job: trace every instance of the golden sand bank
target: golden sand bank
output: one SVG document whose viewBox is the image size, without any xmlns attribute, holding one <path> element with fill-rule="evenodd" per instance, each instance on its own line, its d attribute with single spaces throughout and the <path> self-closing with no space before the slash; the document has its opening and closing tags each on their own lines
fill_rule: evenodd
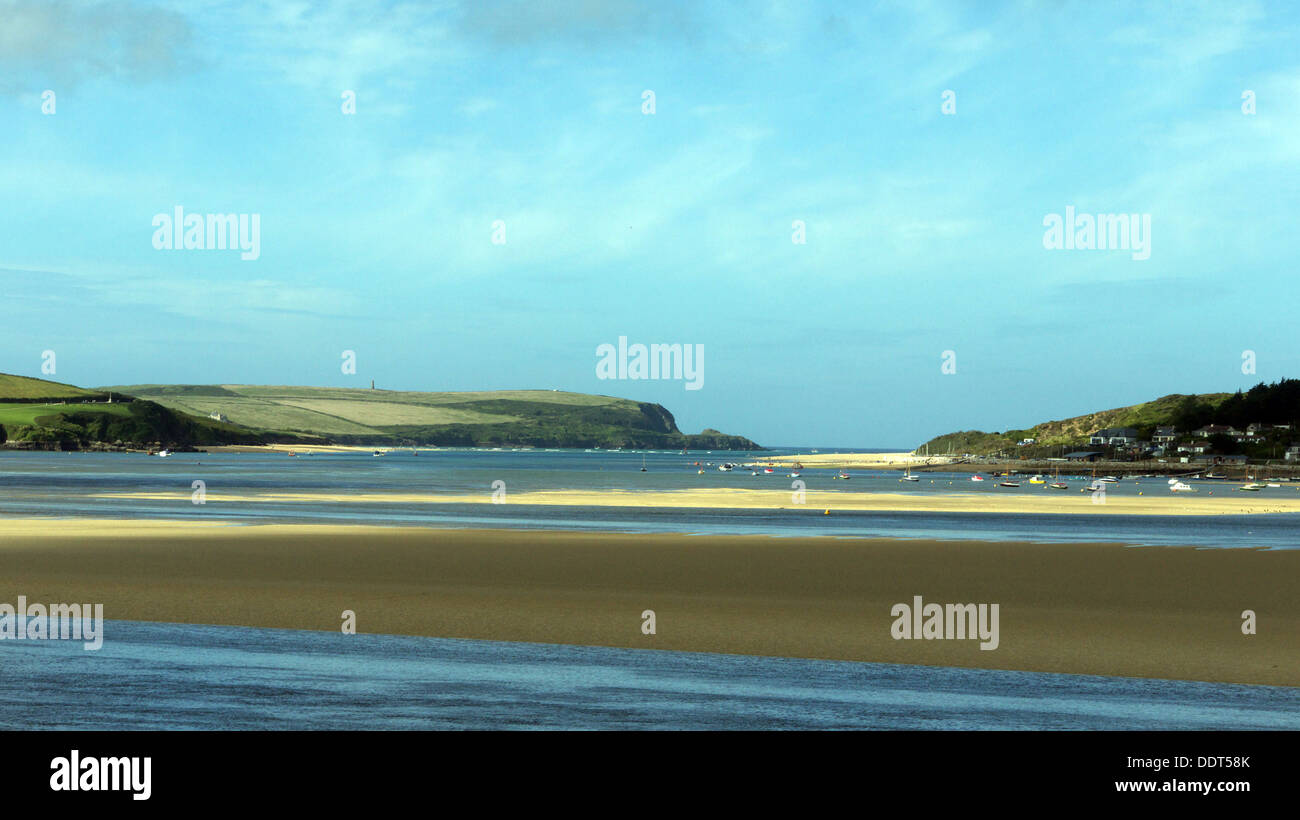
<svg viewBox="0 0 1300 820">
<path fill-rule="evenodd" d="M 983 492 L 898 493 L 805 490 L 803 503 L 797 503 L 791 489 L 704 488 L 678 491 L 573 490 L 506 493 L 504 503 L 531 505 L 652 507 L 735 509 L 789 509 L 793 513 L 851 511 L 1158 515 L 1238 515 L 1289 512 L 1300 512 L 1300 493 L 1285 487 L 1266 493 L 1234 493 L 1228 484 L 1219 494 L 1171 494 L 1164 485 L 1153 483 L 1149 494 L 1138 496 L 1107 493 L 1104 503 L 1095 503 L 1091 492 L 1039 490 L 1031 493 L 995 490 Z M 492 491 L 475 494 L 361 493 L 226 493 L 210 489 L 206 495 L 206 504 L 295 502 L 438 504 L 494 503 Z M 166 492 L 98 493 L 90 497 L 169 501 L 190 504 L 191 492 L 186 491 Z"/>
<path fill-rule="evenodd" d="M 755 458 L 755 463 L 787 466 L 798 463 L 807 468 L 874 469 L 901 468 L 907 466 L 915 466 L 947 464 L 955 460 L 951 457 L 941 456 L 921 456 L 905 452 L 896 453 L 814 453 Z"/>
<path fill-rule="evenodd" d="M 208 526 L 185 522 L 149 522 L 148 527 L 78 519 L 0 523 L 0 601 L 103 602 L 106 618 L 335 630 L 345 609 L 355 611 L 359 631 L 367 632 L 1252 683 L 1300 686 L 1300 598 L 1295 593 L 1300 551 L 1212 550 L 1084 545 L 453 530 L 312 525 Z M 919 596 L 929 602 L 999 604 L 999 646 L 986 652 L 974 640 L 894 640 L 891 608 Z M 1258 635 L 1242 635 L 1242 612 L 1257 612 Z M 656 635 L 642 634 L 642 612 L 655 611 Z"/>
</svg>

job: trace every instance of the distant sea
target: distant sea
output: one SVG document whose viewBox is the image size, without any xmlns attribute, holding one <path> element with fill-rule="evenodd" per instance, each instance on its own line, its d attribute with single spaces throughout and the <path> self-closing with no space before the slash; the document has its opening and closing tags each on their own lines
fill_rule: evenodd
<svg viewBox="0 0 1300 820">
<path fill-rule="evenodd" d="M 149 729 L 945 729 L 949 730 L 1084 729 L 1107 730 L 1178 729 L 1300 729 L 1300 689 L 1206 683 L 639 650 L 264 629 L 108 621 L 102 650 L 89 652 L 73 641 L 0 641 L 0 729 L 144 730 Z"/>
</svg>

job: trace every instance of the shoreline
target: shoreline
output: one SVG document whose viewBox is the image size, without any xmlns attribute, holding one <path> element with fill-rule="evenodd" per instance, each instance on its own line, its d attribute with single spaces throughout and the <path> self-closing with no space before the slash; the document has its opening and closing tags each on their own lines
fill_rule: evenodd
<svg viewBox="0 0 1300 820">
<path fill-rule="evenodd" d="M 336 525 L 214 525 L 210 522 L 63 522 L 0 527 L 0 600 L 103 602 L 107 619 L 336 631 L 344 609 L 356 612 L 358 632 L 1065 673 L 1300 686 L 1300 671 L 1294 663 L 1300 606 L 1291 581 L 1300 569 L 1300 551 L 1226 550 L 1087 544 L 741 536 L 636 535 L 545 531 L 453 530 Z M 971 640 L 893 640 L 891 608 L 917 595 L 929 602 L 1000 604 L 1000 644 L 990 652 Z M 1258 612 L 1258 635 L 1241 634 L 1241 612 Z M 657 635 L 641 633 L 643 611 L 656 612 Z"/>
</svg>

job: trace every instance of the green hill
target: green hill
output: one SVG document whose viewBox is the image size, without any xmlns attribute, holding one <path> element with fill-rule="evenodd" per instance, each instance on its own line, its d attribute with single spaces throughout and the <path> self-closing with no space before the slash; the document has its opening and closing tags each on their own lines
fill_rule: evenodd
<svg viewBox="0 0 1300 820">
<path fill-rule="evenodd" d="M 106 399 L 105 395 L 98 392 L 56 382 L 34 378 L 5 374 L 0 374 L 0 400 L 7 402 L 26 402 L 59 401 L 71 399 Z"/>
<path fill-rule="evenodd" d="M 204 445 L 268 443 L 277 439 L 233 425 L 195 416 L 117 392 L 87 390 L 66 384 L 0 373 L 0 440 L 12 447 L 40 449 L 81 449 L 97 447 L 165 447 L 181 449 Z"/>
<path fill-rule="evenodd" d="M 229 385 L 125 385 L 103 389 L 139 397 L 191 416 L 220 418 L 249 431 L 265 435 L 297 435 L 317 437 L 341 444 L 415 444 L 449 446 L 635 447 L 710 449 L 758 449 L 751 440 L 708 430 L 692 435 L 680 432 L 671 413 L 659 405 L 605 396 L 542 390 L 468 392 L 411 392 L 347 388 Z"/>
<path fill-rule="evenodd" d="M 1156 426 L 1173 426 L 1183 438 L 1193 430 L 1208 424 L 1223 424 L 1242 430 L 1251 423 L 1295 425 L 1300 419 L 1300 380 L 1283 380 L 1273 384 L 1260 384 L 1245 392 L 1183 395 L 1173 394 L 1147 402 L 1039 424 L 1029 428 L 1002 432 L 964 431 L 938 436 L 925 444 L 931 454 L 952 452 L 987 455 L 1009 450 L 1030 457 L 1057 452 L 1063 447 L 1086 447 L 1091 434 L 1103 428 L 1132 427 L 1140 440 L 1150 440 Z M 1035 438 L 1035 445 L 1019 448 L 1016 443 L 1028 438 Z M 1277 434 L 1284 438 L 1292 436 L 1288 431 Z"/>
</svg>

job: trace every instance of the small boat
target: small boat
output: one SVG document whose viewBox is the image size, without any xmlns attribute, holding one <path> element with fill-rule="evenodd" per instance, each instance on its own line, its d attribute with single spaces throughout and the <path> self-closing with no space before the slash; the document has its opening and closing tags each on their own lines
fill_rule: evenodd
<svg viewBox="0 0 1300 820">
<path fill-rule="evenodd" d="M 1170 492 L 1175 492 L 1194 493 L 1198 492 L 1197 488 L 1175 479 L 1171 481 L 1170 488 Z"/>
<path fill-rule="evenodd" d="M 974 482 L 982 482 L 986 480 L 983 477 L 977 474 L 971 476 L 970 480 Z"/>
<path fill-rule="evenodd" d="M 168 457 L 172 455 L 171 451 L 167 449 L 163 449 L 157 453 L 158 456 L 163 458 Z"/>
<path fill-rule="evenodd" d="M 641 468 L 640 469 L 641 472 L 647 472 L 647 469 L 645 465 L 645 457 L 643 454 L 643 463 Z"/>
<path fill-rule="evenodd" d="M 718 470 L 724 472 L 729 472 L 733 469 L 735 465 L 729 463 L 718 465 Z"/>
<path fill-rule="evenodd" d="M 1119 478 L 1111 476 L 1106 476 L 1096 479 L 1096 480 L 1103 483 L 1117 483 L 1121 480 Z"/>
<path fill-rule="evenodd" d="M 1017 488 L 1021 486 L 1019 482 L 1011 481 L 1002 481 L 996 486 L 1015 488 Z"/>
<path fill-rule="evenodd" d="M 1244 485 L 1238 488 L 1240 491 L 1256 492 L 1266 488 L 1266 484 L 1252 482 Z"/>
<path fill-rule="evenodd" d="M 1028 483 L 1033 484 L 1045 484 L 1046 482 L 1045 478 L 1041 474 L 1037 474 L 1029 479 Z"/>
<path fill-rule="evenodd" d="M 846 472 L 842 471 L 834 478 L 844 480 L 848 480 L 852 477 Z"/>
<path fill-rule="evenodd" d="M 1065 483 L 1057 481 L 1055 481 L 1048 485 L 1052 489 L 1062 490 L 1067 489 L 1069 485 Z"/>
<path fill-rule="evenodd" d="M 799 478 L 801 474 L 798 472 L 791 472 L 790 474 L 789 472 L 789 477 L 794 478 Z"/>
<path fill-rule="evenodd" d="M 774 473 L 774 469 L 770 467 L 765 467 L 763 471 L 765 475 L 766 474 L 770 474 Z"/>
<path fill-rule="evenodd" d="M 915 482 L 919 481 L 919 478 L 911 475 L 910 471 L 910 467 L 905 468 L 905 474 L 898 480 L 901 481 Z"/>
</svg>

